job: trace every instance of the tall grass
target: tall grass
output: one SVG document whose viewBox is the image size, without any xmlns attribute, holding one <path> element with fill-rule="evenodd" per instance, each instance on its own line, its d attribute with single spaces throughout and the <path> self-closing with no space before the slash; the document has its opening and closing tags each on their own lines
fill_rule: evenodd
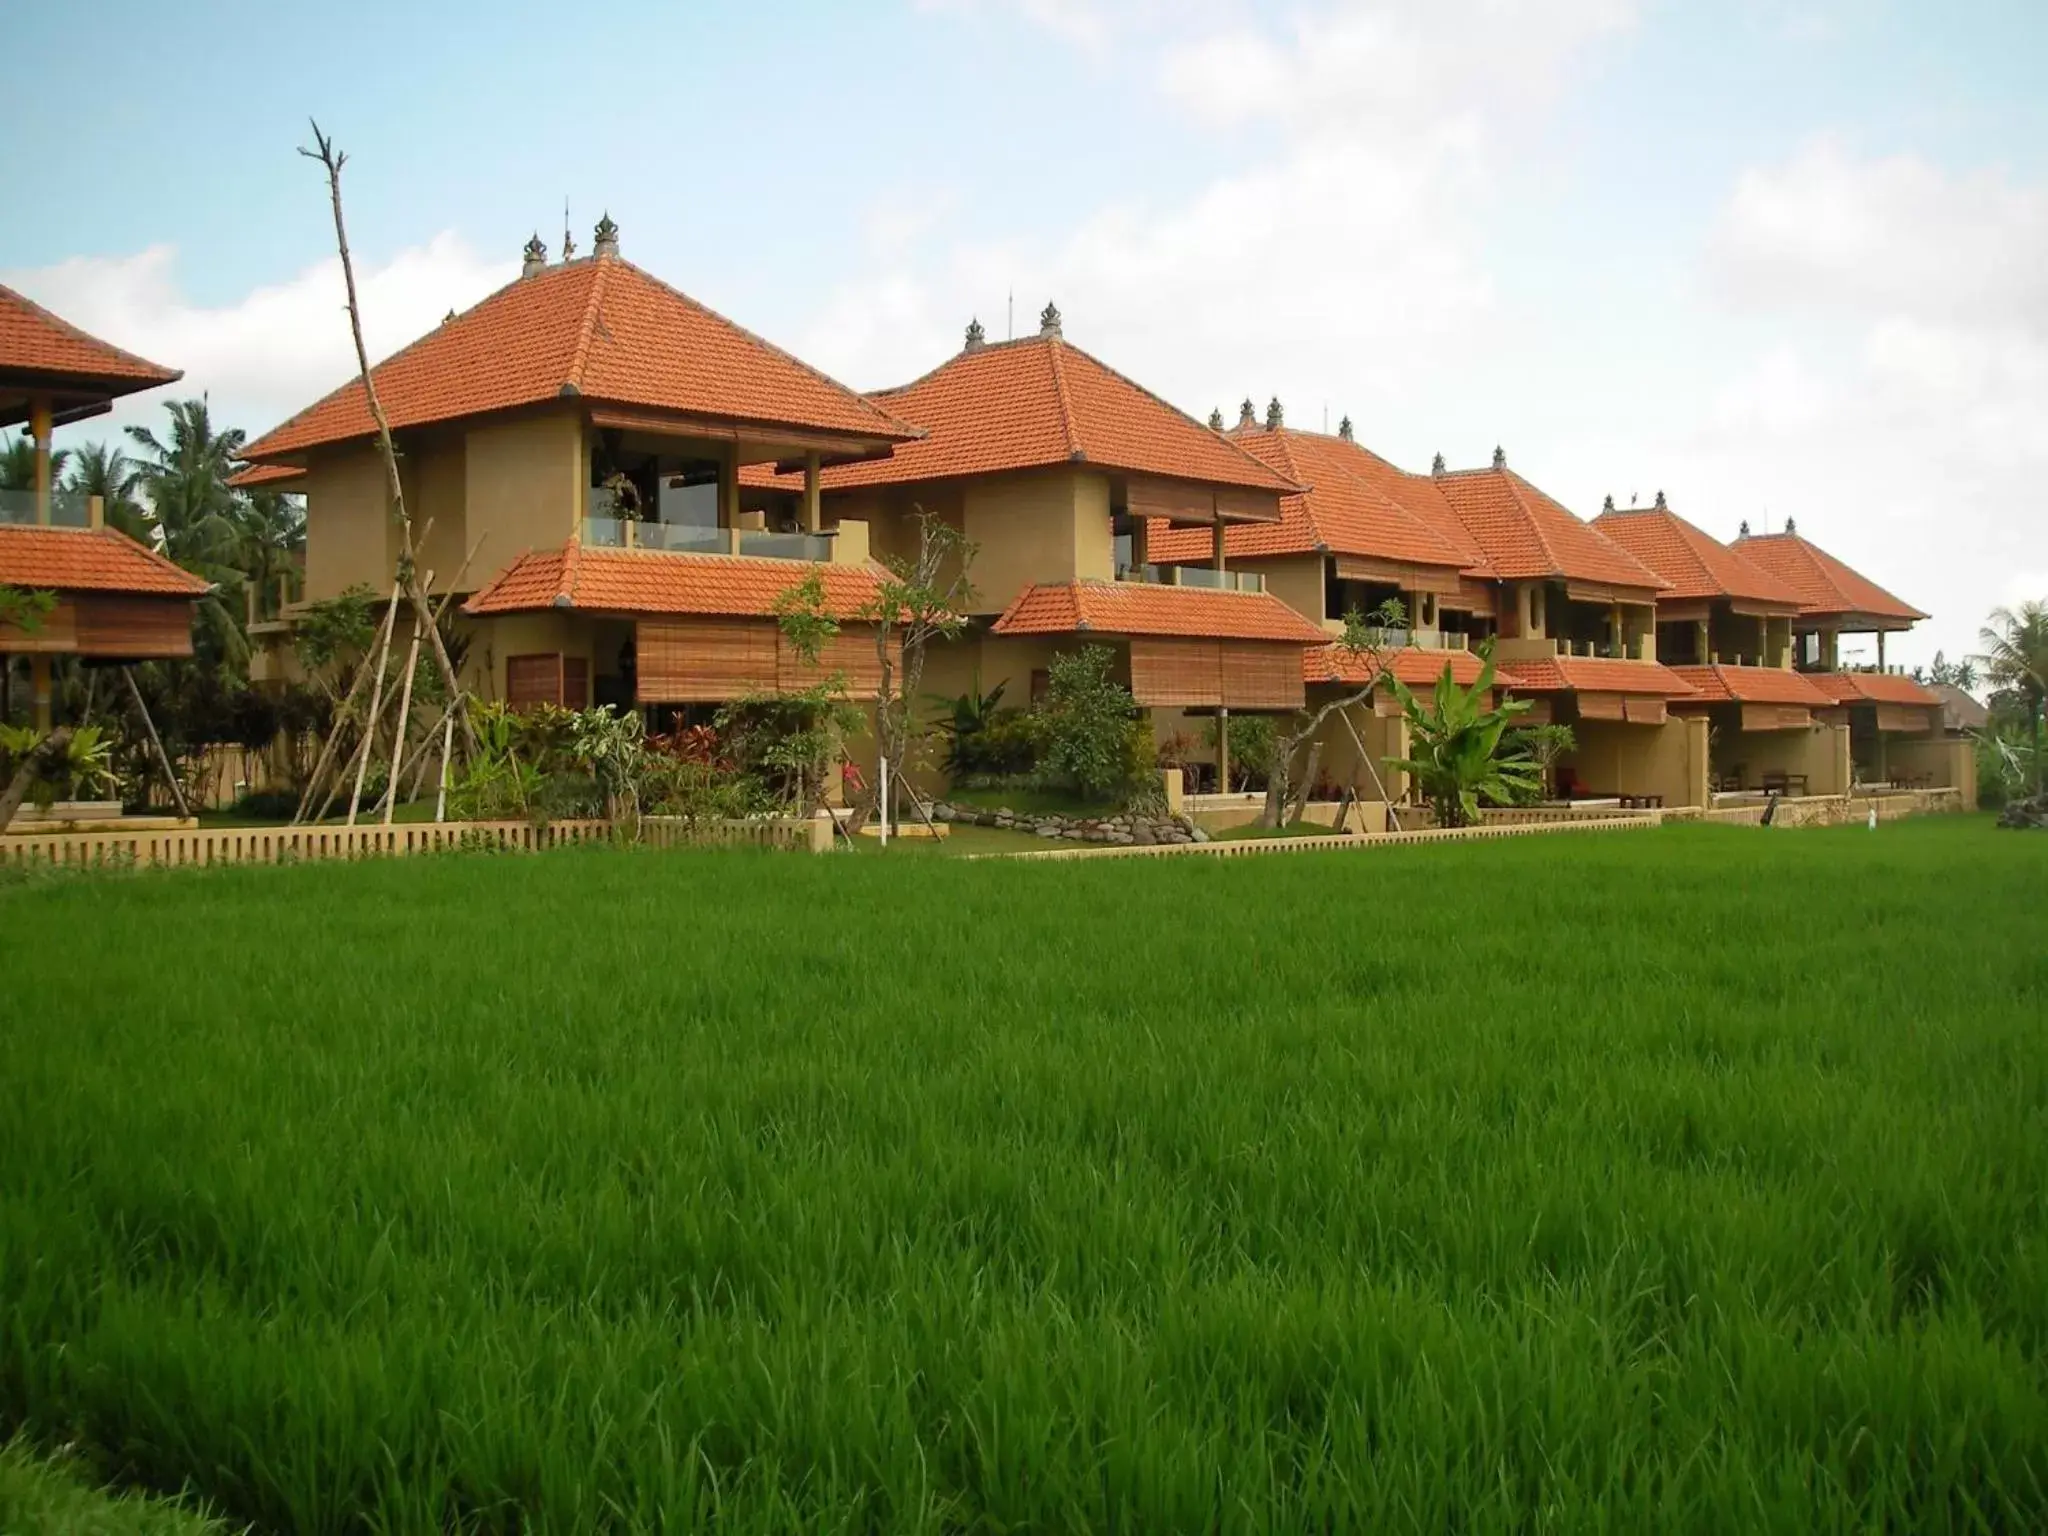
<svg viewBox="0 0 2048 1536">
<path fill-rule="evenodd" d="M 8 1014 L 0 1103 L 0 1424 L 82 1444 L 109 1479 L 200 1492 L 228 1514 L 279 1530 L 1060 1530 L 2040 1528 L 2048 1522 L 2048 856 L 2027 839 L 1958 820 L 1823 833 L 1707 829 L 1263 859 L 1034 864 L 599 853 L 143 876 L 0 893 Z"/>
</svg>

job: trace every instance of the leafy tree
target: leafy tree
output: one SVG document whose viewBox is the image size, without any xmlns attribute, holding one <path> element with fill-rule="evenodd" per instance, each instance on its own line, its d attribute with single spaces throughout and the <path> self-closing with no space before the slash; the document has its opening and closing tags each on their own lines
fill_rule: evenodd
<svg viewBox="0 0 2048 1536">
<path fill-rule="evenodd" d="M 1227 761 L 1234 780 L 1246 790 L 1269 783 L 1280 737 L 1273 718 L 1262 715 L 1233 714 L 1228 721 Z M 1219 743 L 1218 723 L 1212 720 L 1204 734 L 1213 750 Z M 1219 791 L 1228 793 L 1232 786 L 1218 784 Z"/>
<path fill-rule="evenodd" d="M 1295 758 L 1306 745 L 1310 761 L 1302 777 L 1312 778 L 1319 748 L 1313 744 L 1317 734 L 1332 716 L 1345 716 L 1349 710 L 1368 701 L 1384 679 L 1390 681 L 1385 644 L 1389 635 L 1406 636 L 1407 617 L 1405 606 L 1397 599 L 1388 599 L 1366 615 L 1354 609 L 1345 614 L 1343 632 L 1333 643 L 1334 649 L 1348 661 L 1365 661 L 1365 681 L 1351 690 L 1312 709 L 1304 709 L 1293 718 L 1293 730 L 1276 735 L 1267 772 L 1267 796 L 1258 824 L 1264 828 L 1278 828 L 1292 799 Z"/>
<path fill-rule="evenodd" d="M 1916 681 L 1938 685 L 1947 685 L 1969 692 L 1974 691 L 1979 681 L 1975 657 L 1965 656 L 1955 663 L 1948 662 L 1942 652 L 1938 651 L 1926 672 L 1916 666 L 1912 674 Z"/>
<path fill-rule="evenodd" d="M 147 546 L 155 547 L 154 519 L 136 495 L 141 469 L 118 445 L 98 442 L 85 444 L 72 456 L 66 489 L 81 495 L 100 497 L 106 523 Z"/>
<path fill-rule="evenodd" d="M 1530 707 L 1525 701 L 1506 701 L 1494 707 L 1485 703 L 1495 681 L 1494 663 L 1489 649 L 1484 655 L 1481 674 L 1470 688 L 1459 686 L 1447 661 L 1427 705 L 1391 673 L 1386 679 L 1406 717 L 1411 739 L 1410 757 L 1390 760 L 1390 765 L 1411 773 L 1435 812 L 1440 827 L 1463 827 L 1478 820 L 1480 800 L 1508 805 L 1537 786 L 1535 764 L 1526 756 L 1503 750 L 1503 738 L 1512 720 Z"/>
<path fill-rule="evenodd" d="M 864 724 L 862 712 L 848 700 L 848 681 L 843 670 L 833 669 L 801 689 L 749 695 L 720 710 L 716 729 L 731 740 L 739 757 L 768 778 L 781 783 L 797 815 L 808 815 L 822 796 L 836 739 Z M 808 671 L 817 672 L 827 645 L 840 633 L 841 625 L 829 614 L 822 573 L 814 568 L 776 597 L 773 608 L 780 631 Z"/>
<path fill-rule="evenodd" d="M 2032 749 L 2035 794 L 2043 792 L 2043 746 L 2042 735 L 2044 704 L 2048 704 L 2048 601 L 2027 601 L 2014 608 L 1994 608 L 1980 634 L 1985 675 L 1993 687 L 2013 697 L 2025 712 Z"/>
<path fill-rule="evenodd" d="M 1527 799 L 1533 802 L 1548 792 L 1552 781 L 1552 770 L 1559 759 L 1575 750 L 1577 745 L 1575 734 L 1569 725 L 1553 722 L 1539 725 L 1515 727 L 1503 737 L 1503 746 L 1509 756 L 1526 756 L 1535 770 L 1535 784 Z"/>
<path fill-rule="evenodd" d="M 1049 663 L 1047 693 L 1038 708 L 1041 736 L 1040 767 L 1070 783 L 1083 797 L 1105 800 L 1129 788 L 1131 726 L 1136 706 L 1131 693 L 1110 674 L 1116 657 L 1109 648 L 1090 645 L 1076 652 L 1056 654 Z"/>
<path fill-rule="evenodd" d="M 233 562 L 256 591 L 259 614 L 268 613 L 268 605 L 279 600 L 280 587 L 293 584 L 303 567 L 306 538 L 305 514 L 298 498 L 274 491 L 258 490 L 242 495 L 235 516 L 236 535 Z"/>
<path fill-rule="evenodd" d="M 35 487 L 35 441 L 25 433 L 11 435 L 0 449 L 0 490 L 15 491 L 32 491 Z M 50 479 L 53 486 L 61 483 L 65 468 L 70 456 L 68 450 L 53 449 L 50 456 Z"/>
<path fill-rule="evenodd" d="M 879 677 L 875 714 L 878 755 L 892 784 L 900 784 L 907 751 L 918 732 L 913 713 L 916 700 L 922 697 L 922 676 L 927 649 L 934 640 L 953 640 L 966 629 L 965 611 L 974 596 L 969 573 L 977 547 L 959 530 L 918 506 L 912 508 L 920 534 L 915 554 L 884 556 L 886 573 L 871 600 L 862 607 L 858 617 L 875 625 Z M 879 781 L 867 787 L 854 818 L 856 829 L 878 808 L 881 789 Z"/>
</svg>

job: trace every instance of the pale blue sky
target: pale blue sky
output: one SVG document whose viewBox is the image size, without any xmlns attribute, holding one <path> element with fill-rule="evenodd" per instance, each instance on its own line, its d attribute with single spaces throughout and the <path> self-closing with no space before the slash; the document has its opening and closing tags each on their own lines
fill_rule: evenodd
<svg viewBox="0 0 2048 1536">
<path fill-rule="evenodd" d="M 927 0 L 849 5 L 359 3 L 347 9 L 75 2 L 9 16 L 0 185 L 0 275 L 89 326 L 176 366 L 252 430 L 303 404 L 346 370 L 317 270 L 331 249 L 318 171 L 294 155 L 312 113 L 348 148 L 350 228 L 392 345 L 498 282 L 533 227 L 556 247 L 566 192 L 579 244 L 608 207 L 632 259 L 861 387 L 893 383 L 938 361 L 973 311 L 1000 335 L 1005 288 L 1016 283 L 1020 329 L 1053 290 L 1073 338 L 1193 412 L 1278 392 L 1298 425 L 1353 413 L 1365 441 L 1418 468 L 1439 448 L 1468 464 L 1504 441 L 1513 462 L 1589 516 L 1604 493 L 1658 489 L 1714 533 L 1793 509 L 1809 531 L 1940 617 L 1929 642 L 1967 643 L 1984 607 L 2048 582 L 2040 471 L 2048 466 L 2048 294 L 2036 276 L 2048 250 L 2048 4 L 1887 0 L 1450 0 L 1428 7 L 1369 0 L 1244 7 L 1213 0 Z"/>
</svg>

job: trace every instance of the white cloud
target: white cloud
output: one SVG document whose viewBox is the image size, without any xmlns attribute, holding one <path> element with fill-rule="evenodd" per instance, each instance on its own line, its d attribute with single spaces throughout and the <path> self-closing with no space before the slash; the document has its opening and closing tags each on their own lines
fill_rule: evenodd
<svg viewBox="0 0 2048 1536">
<path fill-rule="evenodd" d="M 228 305 L 194 304 L 178 283 L 176 250 L 157 245 L 129 257 L 80 257 L 35 270 L 0 273 L 0 280 L 96 336 L 185 373 L 179 384 L 120 403 L 113 419 L 92 419 L 65 432 L 74 441 L 109 435 L 122 421 L 147 421 L 160 416 L 162 399 L 207 392 L 218 423 L 243 426 L 253 436 L 350 378 L 356 369 L 338 257 L 322 261 L 277 284 L 260 287 Z M 516 266 L 482 259 L 455 235 L 445 233 L 378 266 L 357 265 L 368 350 L 374 362 L 432 328 L 451 309 L 465 309 L 516 274 Z"/>
</svg>

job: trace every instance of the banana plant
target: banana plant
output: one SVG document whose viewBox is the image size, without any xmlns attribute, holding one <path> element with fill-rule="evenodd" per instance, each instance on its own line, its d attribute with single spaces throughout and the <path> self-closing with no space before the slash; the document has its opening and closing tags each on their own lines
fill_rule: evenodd
<svg viewBox="0 0 2048 1536">
<path fill-rule="evenodd" d="M 1515 717 L 1530 709 L 1528 702 L 1506 700 L 1495 706 L 1488 703 L 1495 679 L 1494 661 L 1488 649 L 1478 679 L 1468 688 L 1457 684 L 1448 661 L 1426 704 L 1389 671 L 1385 679 L 1406 717 L 1410 738 L 1410 756 L 1388 759 L 1389 766 L 1409 772 L 1432 807 L 1440 827 L 1462 827 L 1478 821 L 1481 800 L 1504 806 L 1538 789 L 1541 771 L 1532 759 L 1502 738 Z"/>
</svg>

